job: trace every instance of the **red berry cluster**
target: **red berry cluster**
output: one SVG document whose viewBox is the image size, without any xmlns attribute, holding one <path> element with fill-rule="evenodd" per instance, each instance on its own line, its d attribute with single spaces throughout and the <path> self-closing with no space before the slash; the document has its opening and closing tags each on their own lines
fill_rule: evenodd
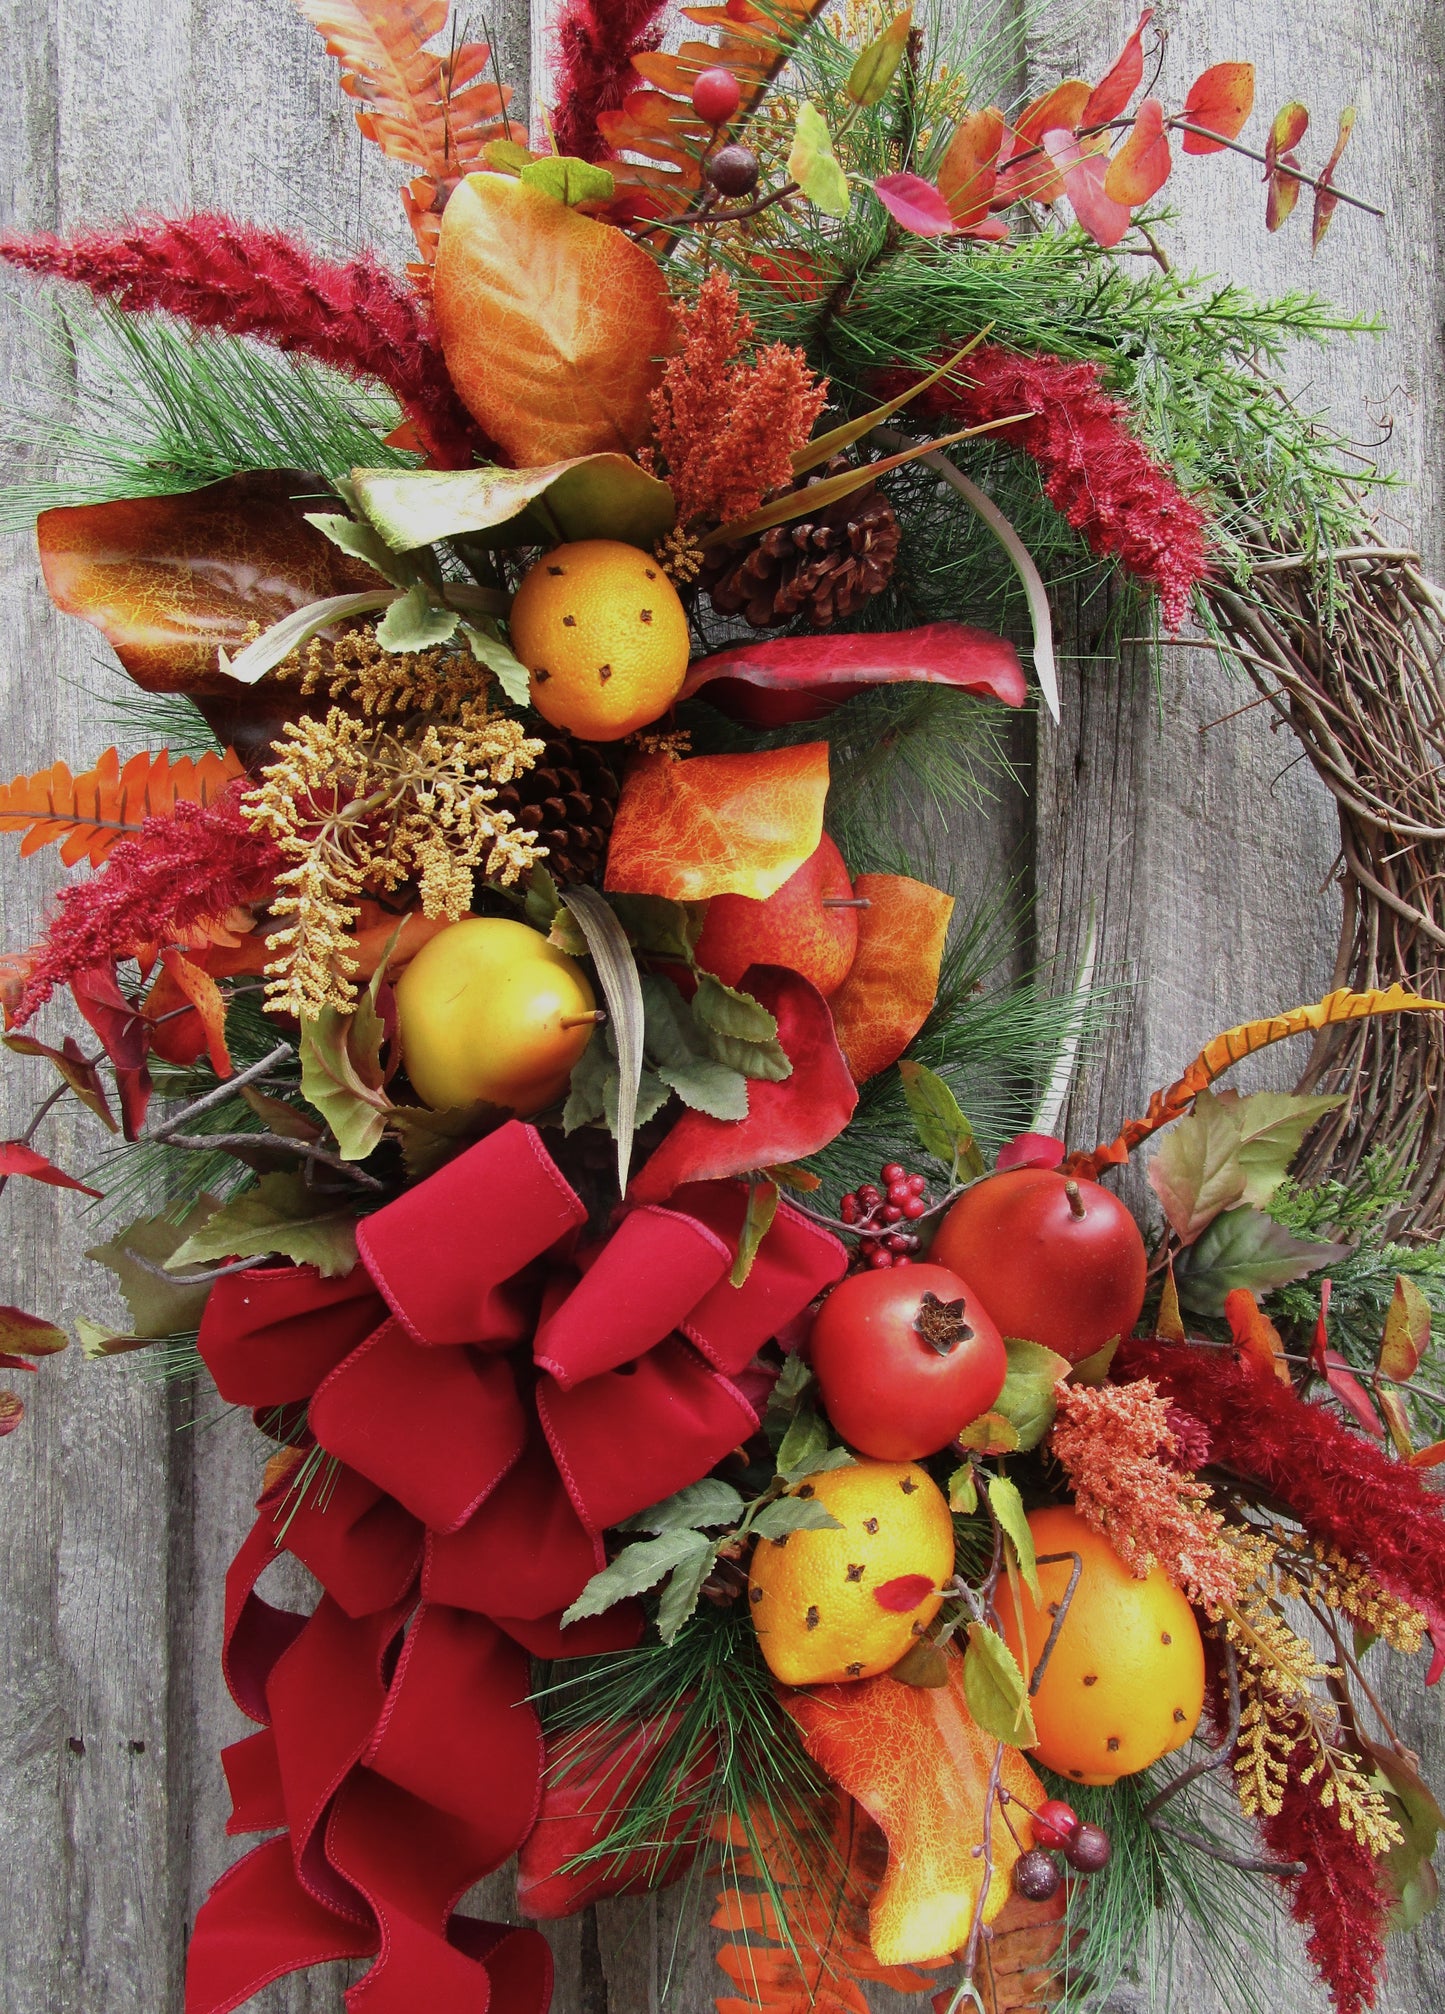
<svg viewBox="0 0 1445 2014">
<path fill-rule="evenodd" d="M 1082 1823 L 1070 1805 L 1060 1799 L 1048 1799 L 1033 1813 L 1035 1846 L 1021 1854 L 1014 1867 L 1014 1886 L 1024 1899 L 1040 1902 L 1050 1900 L 1064 1878 L 1054 1854 L 1060 1854 L 1077 1873 L 1090 1874 L 1101 1871 L 1108 1864 L 1112 1850 L 1108 1835 L 1099 1827 Z"/>
<path fill-rule="evenodd" d="M 893 1161 L 880 1168 L 880 1186 L 868 1183 L 841 1198 L 840 1220 L 857 1234 L 859 1243 L 855 1251 L 855 1262 L 876 1269 L 909 1265 L 921 1242 L 918 1235 L 904 1228 L 927 1214 L 929 1189 L 924 1175 L 911 1173 L 900 1164 Z"/>
</svg>

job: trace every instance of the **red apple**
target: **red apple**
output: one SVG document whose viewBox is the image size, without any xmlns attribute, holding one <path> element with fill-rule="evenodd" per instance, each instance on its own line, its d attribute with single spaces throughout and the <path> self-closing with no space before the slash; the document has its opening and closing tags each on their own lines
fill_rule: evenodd
<svg viewBox="0 0 1445 2014">
<path fill-rule="evenodd" d="M 974 1285 L 1004 1337 L 1034 1341 L 1077 1363 L 1133 1328 L 1143 1307 L 1147 1262 L 1142 1236 L 1128 1208 L 1099 1184 L 1042 1168 L 1023 1168 L 992 1176 L 967 1191 L 945 1216 L 929 1253 L 931 1261 L 955 1269 Z"/>
<path fill-rule="evenodd" d="M 804 975 L 825 997 L 835 991 L 846 977 L 857 951 L 858 915 L 856 908 L 825 906 L 831 902 L 850 902 L 853 893 L 848 871 L 836 845 L 825 832 L 817 849 L 771 897 L 760 900 L 733 894 L 717 895 L 711 900 L 696 951 L 697 965 L 734 987 L 753 963 L 783 966 Z"/>
</svg>

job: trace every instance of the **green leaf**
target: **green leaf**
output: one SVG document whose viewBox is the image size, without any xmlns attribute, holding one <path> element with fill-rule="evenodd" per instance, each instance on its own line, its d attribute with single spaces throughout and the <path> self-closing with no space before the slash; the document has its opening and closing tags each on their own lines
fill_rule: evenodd
<svg viewBox="0 0 1445 2014">
<path fill-rule="evenodd" d="M 375 631 L 376 641 L 384 650 L 394 653 L 418 652 L 449 641 L 456 633 L 460 619 L 456 611 L 442 607 L 433 601 L 423 585 L 418 582 L 392 602 Z"/>
<path fill-rule="evenodd" d="M 159 1338 L 116 1333 L 108 1326 L 96 1323 L 83 1316 L 77 1316 L 74 1323 L 76 1338 L 86 1361 L 96 1361 L 148 1347 Z"/>
<path fill-rule="evenodd" d="M 944 1164 L 954 1168 L 958 1176 L 971 1181 L 987 1172 L 970 1124 L 945 1079 L 922 1064 L 906 1060 L 897 1064 L 906 1102 L 917 1135 L 925 1151 Z"/>
<path fill-rule="evenodd" d="M 404 551 L 446 539 L 487 532 L 489 546 L 544 545 L 603 537 L 649 549 L 674 526 L 676 512 L 671 490 L 625 454 L 607 451 L 530 469 L 481 468 L 455 471 L 356 469 L 353 480 L 359 507 L 393 550 Z"/>
<path fill-rule="evenodd" d="M 673 959 L 690 967 L 705 921 L 707 904 L 703 902 L 686 903 L 649 895 L 614 894 L 609 898 L 629 937 L 637 949 L 653 957 Z"/>
<path fill-rule="evenodd" d="M 741 1520 L 745 1509 L 744 1500 L 735 1488 L 710 1476 L 688 1486 L 658 1504 L 623 1521 L 618 1529 L 660 1533 L 679 1528 L 730 1528 Z"/>
<path fill-rule="evenodd" d="M 1036 1605 L 1043 1605 L 1037 1573 L 1035 1547 L 1018 1488 L 1009 1478 L 991 1473 L 984 1478 L 989 1506 L 1012 1551 L 1020 1572 Z"/>
<path fill-rule="evenodd" d="M 1112 1338 L 1098 1350 L 1075 1363 L 1072 1368 L 1072 1382 L 1088 1387 L 1100 1386 L 1107 1382 L 1113 1359 L 1120 1345 L 1121 1337 L 1117 1336 Z"/>
<path fill-rule="evenodd" d="M 846 175 L 836 155 L 827 122 L 821 110 L 811 102 L 805 102 L 799 110 L 787 164 L 787 174 L 814 205 L 828 215 L 841 218 L 848 214 L 851 198 Z"/>
<path fill-rule="evenodd" d="M 644 1008 L 640 977 L 636 961 L 621 925 L 607 902 L 593 889 L 579 886 L 562 891 L 562 902 L 580 926 L 599 977 L 609 1013 L 608 1034 L 619 1064 L 616 1114 L 611 1126 L 616 1139 L 619 1188 L 626 1193 L 643 1070 Z"/>
<path fill-rule="evenodd" d="M 1052 1426 L 1057 1406 L 1055 1388 L 1060 1379 L 1068 1377 L 1071 1367 L 1068 1359 L 1034 1342 L 1021 1339 L 1005 1339 L 1008 1362 L 1005 1383 L 991 1410 L 1013 1426 L 1019 1450 L 1027 1451 L 1037 1447 Z"/>
<path fill-rule="evenodd" d="M 509 140 L 494 140 L 486 143 L 482 151 L 488 166 L 500 172 L 520 176 L 520 170 L 535 158 L 530 149 L 520 143 Z"/>
<path fill-rule="evenodd" d="M 655 1073 L 644 1066 L 639 1080 L 634 1118 L 635 1125 L 643 1125 L 660 1111 L 671 1095 L 670 1087 Z M 616 1067 L 603 1082 L 603 1118 L 608 1130 L 616 1139 L 619 1134 L 620 1072 Z"/>
<path fill-rule="evenodd" d="M 569 206 L 587 202 L 610 202 L 615 194 L 615 178 L 610 170 L 576 157 L 548 155 L 520 164 L 520 179 L 524 184 L 536 187 Z"/>
<path fill-rule="evenodd" d="M 949 1683 L 949 1668 L 946 1654 L 936 1642 L 923 1638 L 915 1642 L 899 1661 L 888 1669 L 889 1679 L 920 1689 L 938 1689 Z"/>
<path fill-rule="evenodd" d="M 974 1721 L 987 1733 L 1015 1748 L 1031 1748 L 1037 1739 L 1025 1679 L 1011 1650 L 1000 1635 L 978 1622 L 969 1624 L 963 1670 L 964 1694 Z"/>
<path fill-rule="evenodd" d="M 385 1029 L 375 1004 L 374 987 L 361 997 L 353 1013 L 343 1013 L 331 1006 L 324 1007 L 314 1019 L 301 1022 L 300 1050 L 302 1095 L 324 1116 L 335 1137 L 343 1160 L 364 1160 L 381 1142 L 393 1104 L 384 1090 L 380 1055 Z"/>
<path fill-rule="evenodd" d="M 406 589 L 416 581 L 415 569 L 400 562 L 373 527 L 343 514 L 307 513 L 306 520 L 342 551 L 373 567 L 380 575 L 397 587 Z"/>
<path fill-rule="evenodd" d="M 1226 1295 L 1235 1288 L 1245 1288 L 1259 1295 L 1337 1264 L 1350 1252 L 1347 1245 L 1313 1243 L 1296 1238 L 1263 1211 L 1247 1206 L 1221 1213 L 1176 1262 L 1176 1279 L 1181 1303 L 1202 1315 L 1222 1317 Z"/>
<path fill-rule="evenodd" d="M 461 1107 L 432 1108 L 409 1106 L 394 1106 L 387 1118 L 387 1130 L 398 1137 L 407 1177 L 412 1181 L 421 1181 L 511 1118 L 509 1110 L 480 1100 Z"/>
<path fill-rule="evenodd" d="M 748 1278 L 762 1242 L 774 1222 L 780 1199 L 780 1191 L 775 1183 L 765 1180 L 749 1183 L 747 1205 L 736 1256 L 729 1277 L 731 1286 L 742 1287 Z"/>
<path fill-rule="evenodd" d="M 994 1456 L 1018 1451 L 1020 1444 L 1018 1429 L 998 1411 L 991 1411 L 970 1422 L 956 1437 L 956 1444 L 963 1450 L 987 1456 Z"/>
<path fill-rule="evenodd" d="M 545 867 L 539 864 L 533 867 L 528 880 L 525 901 L 525 916 L 528 923 L 545 934 L 549 929 L 561 905 L 561 898 L 554 880 Z"/>
<path fill-rule="evenodd" d="M 463 622 L 461 628 L 474 658 L 494 675 L 504 695 L 514 706 L 525 707 L 530 703 L 530 674 L 503 639 L 496 623 L 483 615 L 472 622 Z"/>
<path fill-rule="evenodd" d="M 686 1104 L 722 1120 L 740 1120 L 748 1114 L 747 1080 L 742 1074 L 704 1053 L 702 1034 L 675 985 L 660 976 L 648 974 L 642 980 L 645 1019 L 644 1052 L 659 1076 Z"/>
<path fill-rule="evenodd" d="M 1268 1091 L 1244 1096 L 1230 1090 L 1216 1094 L 1206 1089 L 1198 1094 L 1193 1109 L 1167 1135 L 1148 1168 L 1148 1177 L 1175 1232 L 1189 1246 L 1222 1211 L 1244 1202 L 1261 1209 L 1278 1188 L 1309 1129 L 1343 1101 L 1338 1097 L 1301 1097 Z"/>
<path fill-rule="evenodd" d="M 85 1256 L 114 1272 L 131 1315 L 132 1337 L 145 1341 L 198 1328 L 210 1290 L 209 1283 L 191 1287 L 150 1270 L 148 1266 L 164 1267 L 194 1234 L 198 1233 L 220 1207 L 216 1198 L 203 1194 L 178 1221 L 164 1214 L 135 1221 L 106 1242 L 88 1249 Z"/>
<path fill-rule="evenodd" d="M 849 98 L 862 107 L 876 106 L 886 95 L 906 52 L 914 9 L 910 6 L 894 17 L 880 35 L 867 45 L 856 58 L 845 87 Z"/>
<path fill-rule="evenodd" d="M 602 1613 L 620 1601 L 647 1592 L 676 1567 L 695 1561 L 703 1553 L 711 1550 L 710 1542 L 698 1532 L 680 1526 L 653 1539 L 628 1545 L 608 1566 L 595 1573 L 562 1617 L 563 1626 Z"/>
<path fill-rule="evenodd" d="M 603 1028 L 589 1043 L 573 1068 L 562 1116 L 563 1133 L 569 1136 L 581 1127 L 603 1121 L 608 1102 L 609 1087 L 615 1085 L 618 1073 L 616 1060 L 605 1039 L 607 1031 Z"/>
<path fill-rule="evenodd" d="M 169 1270 L 183 1270 L 206 1262 L 280 1254 L 299 1264 L 314 1264 L 324 1279 L 348 1274 L 357 1262 L 355 1214 L 321 1207 L 300 1174 L 264 1175 L 256 1187 L 223 1204 L 165 1261 Z"/>
<path fill-rule="evenodd" d="M 760 1539 L 775 1539 L 797 1531 L 842 1529 L 841 1524 L 817 1498 L 798 1495 L 790 1495 L 775 1499 L 764 1506 L 751 1521 L 749 1528 Z"/>
<path fill-rule="evenodd" d="M 1386 1315 L 1378 1368 L 1387 1377 L 1403 1383 L 1411 1378 L 1430 1345 L 1432 1312 L 1429 1301 L 1416 1283 L 1403 1274 L 1396 1278 L 1390 1305 Z"/>
<path fill-rule="evenodd" d="M 1413 1929 L 1437 1906 L 1440 1886 L 1431 1863 L 1440 1830 L 1445 1827 L 1445 1814 L 1428 1786 L 1410 1763 L 1383 1744 L 1365 1743 L 1366 1751 L 1375 1766 L 1375 1785 L 1385 1794 L 1390 1812 L 1404 1837 L 1375 1863 L 1394 1904 L 1387 1926 L 1388 1933 Z"/>
<path fill-rule="evenodd" d="M 777 1448 L 776 1463 L 778 1472 L 789 1480 L 812 1473 L 828 1449 L 827 1433 L 820 1417 L 811 1406 L 799 1406 Z"/>
<path fill-rule="evenodd" d="M 703 1585 L 717 1557 L 720 1544 L 694 1532 L 689 1535 L 695 1541 L 691 1553 L 674 1568 L 660 1599 L 657 1617 L 658 1633 L 664 1645 L 671 1645 L 683 1625 L 695 1611 Z"/>
<path fill-rule="evenodd" d="M 953 1471 L 949 1479 L 947 1493 L 950 1510 L 957 1515 L 972 1516 L 978 1509 L 978 1496 L 975 1464 L 969 1460 Z"/>
<path fill-rule="evenodd" d="M 778 1039 L 777 1020 L 762 1004 L 749 995 L 724 984 L 711 974 L 701 974 L 692 1005 L 692 1015 L 709 1055 L 746 1077 L 782 1082 L 792 1075 L 792 1065 Z"/>
</svg>

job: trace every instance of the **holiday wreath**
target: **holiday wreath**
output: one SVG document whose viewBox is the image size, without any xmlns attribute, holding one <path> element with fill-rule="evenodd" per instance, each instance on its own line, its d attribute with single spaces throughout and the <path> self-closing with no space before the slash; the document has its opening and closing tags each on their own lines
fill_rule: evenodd
<svg viewBox="0 0 1445 2014">
<path fill-rule="evenodd" d="M 1445 1645 L 1445 1520 L 1430 1485 L 1445 1402 L 1414 1375 L 1445 1320 L 1440 989 L 1439 599 L 1411 555 L 1381 544 L 1338 452 L 1269 382 L 1282 343 L 1333 326 L 1319 304 L 1194 289 L 1171 270 L 1150 207 L 1182 153 L 1250 152 L 1251 67 L 1215 64 L 1168 110 L 1146 9 L 1112 69 L 1001 110 L 1014 44 L 866 1 L 730 0 L 683 10 L 708 38 L 662 54 L 654 0 L 566 9 L 546 148 L 529 147 L 486 46 L 443 32 L 447 0 L 304 0 L 375 143 L 418 171 L 403 193 L 420 257 L 406 278 L 213 214 L 0 245 L 10 263 L 90 289 L 113 410 L 72 435 L 37 536 L 52 598 L 105 633 L 165 748 L 17 778 L 0 792 L 0 827 L 95 871 L 63 889 L 42 939 L 3 960 L 7 1045 L 59 1074 L 0 1171 L 97 1194 L 35 1145 L 47 1111 L 72 1094 L 126 1142 L 102 1174 L 114 1196 L 165 1173 L 169 1200 L 95 1249 L 130 1301 L 130 1332 L 83 1324 L 87 1355 L 150 1349 L 252 1413 L 270 1459 L 226 1588 L 225 1678 L 257 1731 L 224 1752 L 237 1832 L 269 1834 L 216 1885 L 192 1937 L 187 2007 L 222 2014 L 283 1973 L 335 1957 L 372 1958 L 354 2005 L 541 2013 L 551 1989 L 545 1938 L 457 1910 L 468 1888 L 515 1853 L 524 1918 L 684 1880 L 718 1894 L 726 2010 L 862 2009 L 861 1980 L 985 2009 L 1086 2004 L 1107 1994 L 1155 1910 L 1228 1947 L 1228 1924 L 1282 1901 L 1344 2014 L 1373 2003 L 1387 1936 L 1431 1907 L 1438 1807 L 1381 1706 L 1369 1661 Z M 1113 1141 L 1089 1150 L 1053 1137 L 1093 1002 L 1089 983 L 986 989 L 1001 911 L 959 905 L 919 869 L 1028 693 L 1012 631 L 1057 712 L 1048 578 L 1105 559 L 1175 628 L 1193 614 L 1293 724 L 1340 803 L 1348 901 L 1336 991 L 1218 1037 Z M 1311 191 L 1316 238 L 1329 224 L 1352 113 L 1318 175 L 1298 155 L 1309 115 L 1286 105 L 1262 150 L 1271 230 Z M 1304 1031 L 1316 1037 L 1304 1089 L 1243 1095 L 1213 1086 L 1240 1057 Z M 1163 1217 L 1143 1228 L 1101 1180 L 1157 1135 L 1147 1174 Z M 321 1584 L 309 1615 L 274 1608 L 256 1585 L 282 1549 Z M 17 1370 L 67 1341 L 42 1317 L 6 1308 L 2 1341 Z M 64 993 L 97 1043 L 28 1032 Z"/>
</svg>

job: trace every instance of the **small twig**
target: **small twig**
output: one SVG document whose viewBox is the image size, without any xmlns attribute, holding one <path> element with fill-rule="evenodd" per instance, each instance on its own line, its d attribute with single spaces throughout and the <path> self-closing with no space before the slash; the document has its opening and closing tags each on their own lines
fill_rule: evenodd
<svg viewBox="0 0 1445 2014">
<path fill-rule="evenodd" d="M 255 1255 L 242 1259 L 230 1261 L 219 1267 L 192 1274 L 183 1274 L 171 1271 L 128 1247 L 126 1258 L 141 1269 L 173 1286 L 193 1286 L 205 1284 L 254 1268 L 262 1263 L 264 1255 Z"/>
<path fill-rule="evenodd" d="M 1155 1820 L 1150 1822 L 1156 1831 L 1176 1839 L 1207 1856 L 1243 1871 L 1293 1879 L 1306 1871 L 1303 1862 L 1283 1862 L 1237 1854 L 1230 1849 L 1206 1837 L 1162 1820 Z"/>
<path fill-rule="evenodd" d="M 1036 1557 L 1036 1565 L 1060 1563 L 1067 1558 L 1073 1562 L 1068 1586 L 1053 1616 L 1051 1628 L 1031 1677 L 1029 1688 L 1029 1698 L 1036 1696 L 1059 1637 L 1082 1574 L 1082 1556 L 1074 1551 Z"/>
<path fill-rule="evenodd" d="M 381 1180 L 335 1153 L 312 1143 L 268 1132 L 235 1132 L 209 1135 L 187 1135 L 167 1134 L 165 1143 L 169 1146 L 190 1151 L 234 1151 L 238 1149 L 258 1147 L 291 1153 L 306 1161 L 326 1166 L 348 1177 L 360 1186 L 377 1193 L 383 1192 L 386 1185 Z"/>
<path fill-rule="evenodd" d="M 1325 192 L 1339 201 L 1383 221 L 1386 214 L 1383 209 L 1336 187 L 1333 183 L 1326 183 L 1282 162 L 1275 162 L 1278 171 L 1306 187 Z M 1176 116 L 1166 121 L 1169 128 L 1207 139 L 1262 166 L 1269 166 L 1266 156 L 1236 140 L 1228 139 L 1206 127 L 1197 125 Z"/>
<path fill-rule="evenodd" d="M 226 1101 L 282 1061 L 294 1055 L 294 1046 L 288 1042 L 282 1042 L 262 1059 L 219 1084 L 212 1090 L 196 1100 L 146 1137 L 154 1141 L 164 1141 L 172 1134 L 183 1130 L 194 1118 Z"/>
</svg>

